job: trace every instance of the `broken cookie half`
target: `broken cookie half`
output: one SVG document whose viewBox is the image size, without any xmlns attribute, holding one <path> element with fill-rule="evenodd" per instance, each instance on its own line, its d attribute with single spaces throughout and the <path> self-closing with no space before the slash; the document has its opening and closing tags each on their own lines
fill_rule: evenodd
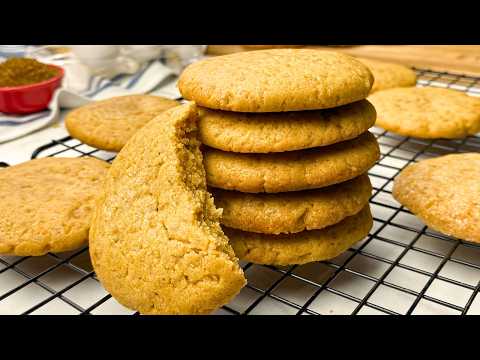
<svg viewBox="0 0 480 360">
<path fill-rule="evenodd" d="M 90 233 L 90 253 L 97 276 L 107 290 L 122 304 L 143 314 L 208 314 L 230 301 L 247 283 L 234 252 L 220 226 L 221 211 L 215 208 L 212 196 L 207 192 L 205 175 L 197 132 L 197 108 L 193 102 L 165 111 L 135 134 L 115 159 L 106 178 L 104 190 L 99 198 Z"/>
</svg>

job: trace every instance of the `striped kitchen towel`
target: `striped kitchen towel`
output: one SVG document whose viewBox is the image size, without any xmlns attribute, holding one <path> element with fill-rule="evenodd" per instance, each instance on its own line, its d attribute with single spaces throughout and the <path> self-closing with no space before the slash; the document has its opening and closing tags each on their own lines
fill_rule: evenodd
<svg viewBox="0 0 480 360">
<path fill-rule="evenodd" d="M 101 100 L 117 96 L 136 94 L 151 94 L 176 99 L 181 98 L 176 86 L 177 78 L 173 71 L 164 65 L 159 61 L 153 61 L 146 64 L 135 74 L 118 76 L 112 79 L 108 79 L 99 77 L 90 77 L 87 89 L 80 93 L 75 92 L 70 89 L 63 87 L 57 90 L 48 108 L 44 111 L 37 113 L 24 116 L 11 115 L 0 113 L 0 143 L 6 142 L 24 136 L 58 121 L 61 109 L 70 109 L 85 105 L 93 101 Z"/>
<path fill-rule="evenodd" d="M 0 60 L 12 57 L 24 57 L 27 50 L 27 45 L 0 45 Z"/>
</svg>

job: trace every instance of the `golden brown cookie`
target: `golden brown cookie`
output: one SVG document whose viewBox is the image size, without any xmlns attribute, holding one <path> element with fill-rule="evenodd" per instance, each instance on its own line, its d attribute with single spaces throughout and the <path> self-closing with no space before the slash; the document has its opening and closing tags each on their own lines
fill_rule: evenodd
<svg viewBox="0 0 480 360">
<path fill-rule="evenodd" d="M 0 170 L 0 253 L 19 256 L 40 256 L 49 252 L 56 253 L 77 249 L 87 243 L 91 218 L 95 203 L 95 198 L 101 190 L 104 177 L 109 166 L 107 162 L 92 158 L 43 158 L 30 161 Z"/>
<path fill-rule="evenodd" d="M 480 242 L 480 154 L 474 153 L 455 154 L 422 161 L 406 168 L 395 180 L 393 194 L 398 201 L 433 229 L 450 236 L 454 236 L 467 241 Z"/>
<path fill-rule="evenodd" d="M 368 175 L 361 176 L 346 182 L 321 189 L 277 194 L 250 194 L 217 189 L 211 189 L 214 197 L 216 206 L 223 209 L 222 224 L 231 228 L 251 232 L 269 234 L 296 233 L 307 230 L 321 229 L 338 223 L 347 217 L 355 215 L 368 204 L 372 189 Z"/>
<path fill-rule="evenodd" d="M 427 87 L 429 88 L 413 88 L 399 88 L 380 91 L 371 95 L 369 99 L 377 110 L 377 125 L 389 131 L 408 136 L 433 139 L 438 138 L 461 138 L 475 134 L 480 131 L 480 99 L 455 90 Z"/>
<path fill-rule="evenodd" d="M 256 50 L 271 49 L 290 48 L 296 48 L 304 46 L 302 45 L 240 45 L 244 48 L 251 50 Z"/>
<path fill-rule="evenodd" d="M 372 88 L 371 93 L 392 88 L 403 87 L 411 87 L 416 85 L 417 77 L 415 71 L 403 65 L 375 60 L 362 58 L 357 58 L 370 69 L 373 75 L 375 80 Z"/>
<path fill-rule="evenodd" d="M 86 144 L 99 149 L 116 152 L 120 151 L 133 134 L 156 116 L 166 110 L 179 105 L 176 101 L 157 96 L 147 95 L 128 95 L 95 102 L 76 109 L 68 113 L 65 119 L 65 125 L 70 135 Z"/>
<path fill-rule="evenodd" d="M 132 137 L 116 158 L 106 178 L 105 189 L 98 201 L 90 235 L 90 253 L 95 271 L 105 288 L 122 304 L 143 314 L 206 314 L 229 302 L 245 284 L 245 278 L 232 249 L 219 224 L 221 211 L 216 209 L 212 197 L 207 191 L 199 140 L 197 138 L 197 108 L 192 102 L 169 110 L 161 114 Z"/>
<path fill-rule="evenodd" d="M 281 152 L 305 149 L 316 147 L 325 146 L 355 138 L 366 131 L 375 124 L 376 112 L 372 105 L 367 100 L 363 100 L 358 102 L 333 109 L 326 110 L 280 113 L 257 114 L 237 113 L 200 108 L 200 119 L 199 128 L 201 141 L 207 145 L 221 150 L 242 153 L 262 153 Z"/>
<path fill-rule="evenodd" d="M 225 233 L 229 238 L 237 256 L 242 260 L 258 264 L 280 266 L 303 264 L 311 262 L 333 259 L 349 249 L 353 245 L 367 236 L 373 225 L 373 220 L 368 205 L 356 215 L 347 218 L 337 224 L 321 230 L 304 231 L 296 234 L 270 235 L 245 232 L 224 227 Z"/>
<path fill-rule="evenodd" d="M 380 154 L 378 143 L 373 135 L 367 132 L 356 139 L 321 148 L 274 154 L 239 154 L 208 148 L 204 150 L 204 161 L 208 184 L 213 187 L 228 190 L 235 190 L 248 193 L 276 193 L 320 188 L 350 180 L 368 171 L 378 159 Z"/>
<path fill-rule="evenodd" d="M 367 97 L 373 84 L 373 76 L 366 66 L 359 61 L 347 55 L 333 52 L 310 49 L 275 49 L 244 52 L 211 58 L 194 63 L 185 69 L 179 80 L 178 87 L 183 97 L 207 108 L 220 110 L 242 112 L 278 112 L 312 110 L 332 108 L 362 100 Z"/>
</svg>

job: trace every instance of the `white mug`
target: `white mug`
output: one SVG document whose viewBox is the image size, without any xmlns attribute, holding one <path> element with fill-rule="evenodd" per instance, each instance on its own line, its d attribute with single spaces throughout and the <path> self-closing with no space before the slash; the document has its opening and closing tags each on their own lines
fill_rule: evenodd
<svg viewBox="0 0 480 360">
<path fill-rule="evenodd" d="M 160 45 L 124 45 L 121 47 L 121 51 L 126 57 L 132 58 L 138 62 L 143 63 L 147 62 L 151 60 L 158 59 L 161 55 L 164 46 Z"/>
<path fill-rule="evenodd" d="M 90 68 L 90 69 L 94 75 L 113 76 L 122 73 L 132 74 L 139 70 L 140 63 L 129 57 L 121 54 L 121 47 L 117 45 L 69 45 L 78 60 Z"/>
</svg>

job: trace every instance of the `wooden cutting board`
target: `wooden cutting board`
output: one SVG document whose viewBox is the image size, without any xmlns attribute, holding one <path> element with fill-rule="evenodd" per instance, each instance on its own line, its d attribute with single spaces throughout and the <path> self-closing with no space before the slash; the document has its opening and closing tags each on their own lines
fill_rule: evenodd
<svg viewBox="0 0 480 360">
<path fill-rule="evenodd" d="M 340 47 L 314 46 L 304 46 L 311 48 L 328 49 L 347 53 L 351 55 L 405 64 L 406 65 L 438 71 L 443 71 L 474 76 L 480 76 L 480 45 L 364 45 L 360 46 L 344 46 Z M 250 45 L 210 45 L 208 51 L 211 55 L 217 55 L 250 50 L 255 48 Z"/>
</svg>

